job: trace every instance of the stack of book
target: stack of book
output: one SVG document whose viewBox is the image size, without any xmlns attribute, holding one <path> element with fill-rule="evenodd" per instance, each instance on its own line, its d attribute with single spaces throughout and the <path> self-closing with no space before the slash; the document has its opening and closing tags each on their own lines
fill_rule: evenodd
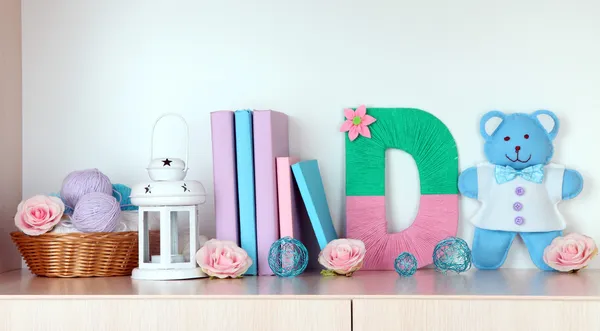
<svg viewBox="0 0 600 331">
<path fill-rule="evenodd" d="M 217 239 L 234 241 L 246 250 L 255 263 L 248 271 L 247 275 L 273 275 L 268 263 L 269 250 L 272 244 L 279 239 L 287 236 L 299 239 L 302 223 L 300 216 L 300 206 L 305 209 L 321 249 L 330 241 L 337 237 L 333 226 L 317 161 L 313 160 L 303 161 L 289 156 L 288 116 L 280 112 L 269 110 L 239 110 L 211 112 L 211 117 L 216 234 Z M 303 203 L 299 201 L 298 194 L 302 197 Z"/>
</svg>

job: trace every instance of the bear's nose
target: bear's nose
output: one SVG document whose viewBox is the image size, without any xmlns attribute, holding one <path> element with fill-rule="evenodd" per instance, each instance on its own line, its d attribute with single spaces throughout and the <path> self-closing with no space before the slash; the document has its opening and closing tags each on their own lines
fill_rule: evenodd
<svg viewBox="0 0 600 331">
<path fill-rule="evenodd" d="M 519 152 L 521 148 L 520 146 L 516 146 L 515 149 L 516 152 Z"/>
</svg>

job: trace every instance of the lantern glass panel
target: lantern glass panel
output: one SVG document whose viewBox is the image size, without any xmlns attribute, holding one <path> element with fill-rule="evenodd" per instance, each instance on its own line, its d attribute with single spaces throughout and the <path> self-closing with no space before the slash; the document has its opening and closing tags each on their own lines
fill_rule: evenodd
<svg viewBox="0 0 600 331">
<path fill-rule="evenodd" d="M 144 237 L 140 239 L 142 239 L 144 244 L 143 251 L 144 252 L 140 251 L 140 254 L 142 254 L 144 263 L 151 263 L 151 256 L 160 254 L 160 240 L 158 228 L 158 221 L 160 217 L 160 212 L 156 211 L 143 211 L 143 217 L 144 221 L 140 223 L 140 234 Z"/>
</svg>

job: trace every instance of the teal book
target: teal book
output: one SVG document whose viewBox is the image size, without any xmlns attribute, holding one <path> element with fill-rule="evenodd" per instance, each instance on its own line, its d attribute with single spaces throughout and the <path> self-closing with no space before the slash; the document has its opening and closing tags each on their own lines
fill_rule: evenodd
<svg viewBox="0 0 600 331">
<path fill-rule="evenodd" d="M 253 262 L 246 275 L 257 275 L 258 271 L 257 241 L 256 230 L 256 215 L 255 192 L 254 167 L 252 110 L 239 110 L 235 112 L 235 130 L 237 174 L 239 217 L 240 240 L 241 246 L 249 255 Z"/>
<path fill-rule="evenodd" d="M 309 160 L 307 161 L 302 161 L 292 165 L 292 170 L 308 215 L 313 229 L 315 233 L 321 251 L 331 241 L 337 239 L 337 235 L 333 223 L 328 205 L 324 188 L 322 181 L 317 160 Z"/>
</svg>

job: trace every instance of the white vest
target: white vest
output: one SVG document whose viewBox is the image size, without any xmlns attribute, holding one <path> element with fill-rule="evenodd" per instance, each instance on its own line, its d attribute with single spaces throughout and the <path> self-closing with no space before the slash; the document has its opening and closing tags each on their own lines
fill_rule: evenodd
<svg viewBox="0 0 600 331">
<path fill-rule="evenodd" d="M 558 204 L 562 199 L 562 186 L 565 167 L 561 165 L 549 164 L 544 167 L 544 175 L 543 182 L 539 184 L 526 180 L 519 176 L 508 182 L 499 185 L 495 178 L 495 164 L 485 163 L 477 166 L 478 192 L 478 200 L 482 202 L 482 206 L 470 221 L 477 227 L 485 229 L 520 232 L 541 232 L 561 230 L 565 229 L 566 224 L 558 209 Z"/>
</svg>

